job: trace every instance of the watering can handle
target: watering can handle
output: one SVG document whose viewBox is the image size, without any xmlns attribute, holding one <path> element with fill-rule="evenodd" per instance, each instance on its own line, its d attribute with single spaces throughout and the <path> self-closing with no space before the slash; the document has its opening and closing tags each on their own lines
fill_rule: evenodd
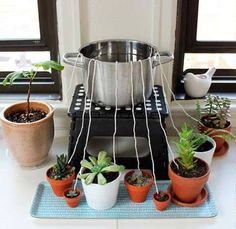
<svg viewBox="0 0 236 229">
<path fill-rule="evenodd" d="M 153 67 L 155 67 L 159 65 L 161 64 L 159 63 L 164 64 L 170 62 L 174 59 L 174 57 L 172 53 L 167 51 L 160 51 L 159 54 L 158 56 L 158 54 L 156 53 L 155 53 L 153 61 Z M 159 61 L 159 56 L 160 55 L 160 59 Z"/>
<path fill-rule="evenodd" d="M 76 66 L 75 65 L 78 67 L 83 68 L 85 67 L 85 63 L 82 60 L 83 56 L 80 52 L 79 54 L 77 53 L 65 53 L 63 56 L 63 62 L 72 66 Z"/>
</svg>

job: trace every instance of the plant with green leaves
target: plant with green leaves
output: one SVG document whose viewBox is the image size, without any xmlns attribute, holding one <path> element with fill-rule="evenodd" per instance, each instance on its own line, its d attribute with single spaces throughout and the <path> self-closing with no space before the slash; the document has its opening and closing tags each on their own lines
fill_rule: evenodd
<svg viewBox="0 0 236 229">
<path fill-rule="evenodd" d="M 128 176 L 127 179 L 128 183 L 135 186 L 141 187 L 145 186 L 150 183 L 151 179 L 152 179 L 150 175 L 149 176 L 145 174 L 143 174 L 141 170 L 137 170 L 132 173 L 132 175 Z"/>
<path fill-rule="evenodd" d="M 76 190 L 70 190 L 66 193 L 66 197 L 71 198 L 77 197 L 79 194 Z"/>
<path fill-rule="evenodd" d="M 67 155 L 63 154 L 62 153 L 59 157 L 57 154 L 57 162 L 52 168 L 52 170 L 50 174 L 50 178 L 56 180 L 62 180 L 67 178 L 71 176 L 75 169 L 75 168 L 68 165 L 68 159 Z"/>
<path fill-rule="evenodd" d="M 31 89 L 32 83 L 36 76 L 40 68 L 46 71 L 51 70 L 53 70 L 62 71 L 64 68 L 65 67 L 56 62 L 51 60 L 47 61 L 45 61 L 32 64 L 32 66 L 31 70 L 25 71 L 26 70 L 12 72 L 8 74 L 2 82 L 3 86 L 7 86 L 8 84 L 12 85 L 15 81 L 15 80 L 22 79 L 27 79 L 29 82 L 27 97 L 27 117 L 29 117 L 30 109 L 30 103 Z"/>
<path fill-rule="evenodd" d="M 85 181 L 85 184 L 89 185 L 89 184 L 93 183 L 96 178 L 97 183 L 101 185 L 105 185 L 108 181 L 106 177 L 107 172 L 108 173 L 123 172 L 125 168 L 123 165 L 117 165 L 113 163 L 112 162 L 112 158 L 104 151 L 99 152 L 99 153 L 97 158 L 93 157 L 94 156 L 89 156 L 89 161 L 85 159 L 80 162 L 81 165 L 84 170 L 85 168 L 85 173 L 79 174 L 79 178 Z"/>
<path fill-rule="evenodd" d="M 177 149 L 178 158 L 178 162 L 183 169 L 188 171 L 189 170 L 193 169 L 196 165 L 197 159 L 193 157 L 195 156 L 195 150 L 200 146 L 207 141 L 207 136 L 203 134 L 198 134 L 194 133 L 192 129 L 188 128 L 187 124 L 185 123 L 182 127 L 180 132 L 179 135 L 179 141 L 175 142 Z"/>
<path fill-rule="evenodd" d="M 230 113 L 230 107 L 231 103 L 230 99 L 217 96 L 209 95 L 207 95 L 205 102 L 205 106 L 202 108 L 199 103 L 197 103 L 196 112 L 197 110 L 198 117 L 200 121 L 201 122 L 206 126 L 210 128 L 222 129 L 226 127 L 228 123 L 231 116 Z"/>
</svg>

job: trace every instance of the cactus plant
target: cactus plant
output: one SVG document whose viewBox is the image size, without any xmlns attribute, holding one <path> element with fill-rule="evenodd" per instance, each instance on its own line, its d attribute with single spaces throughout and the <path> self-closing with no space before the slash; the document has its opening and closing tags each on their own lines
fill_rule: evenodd
<svg viewBox="0 0 236 229">
<path fill-rule="evenodd" d="M 89 184 L 93 183 L 96 179 L 98 184 L 103 185 L 107 183 L 108 182 L 105 176 L 104 175 L 108 173 L 112 173 L 125 171 L 124 170 L 124 166 L 120 165 L 113 164 L 112 162 L 112 158 L 107 155 L 107 152 L 103 151 L 100 151 L 98 155 L 97 160 L 95 157 L 91 156 L 89 157 L 89 161 L 85 159 L 80 162 L 81 166 L 87 170 L 89 170 L 89 172 L 86 171 L 85 173 L 79 175 L 79 178 L 85 180 L 85 184 L 89 185 Z"/>
<path fill-rule="evenodd" d="M 53 166 L 50 174 L 50 178 L 56 180 L 60 180 L 68 178 L 74 172 L 75 168 L 73 167 L 68 166 L 68 159 L 67 155 L 61 154 L 59 157 L 57 154 L 57 163 Z"/>
</svg>

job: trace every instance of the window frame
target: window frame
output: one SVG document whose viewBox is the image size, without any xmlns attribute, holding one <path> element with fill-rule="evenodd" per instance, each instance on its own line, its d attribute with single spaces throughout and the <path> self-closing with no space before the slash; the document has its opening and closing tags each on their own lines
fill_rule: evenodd
<svg viewBox="0 0 236 229">
<path fill-rule="evenodd" d="M 184 94 L 183 76 L 188 72 L 190 72 L 198 74 L 207 71 L 207 69 L 188 69 L 183 72 L 184 61 L 184 57 L 185 53 L 236 53 L 236 42 L 232 41 L 196 41 L 197 29 L 198 10 L 199 0 L 178 0 L 177 9 L 176 29 L 175 54 L 174 52 L 175 59 L 173 71 L 173 82 L 172 80 L 173 89 L 178 98 L 185 98 Z M 213 79 L 213 83 L 210 89 L 210 92 L 215 93 L 227 93 L 232 94 L 236 90 L 236 69 L 217 69 Z M 229 83 L 233 81 L 235 81 L 235 83 Z"/>
<path fill-rule="evenodd" d="M 50 51 L 50 59 L 55 61 L 59 61 L 58 44 L 57 21 L 56 0 L 52 0 L 48 1 L 44 0 L 38 0 L 38 12 L 39 16 L 40 36 L 40 40 L 12 40 L 0 41 L 0 52 L 30 51 Z M 32 94 L 52 94 L 51 99 L 61 99 L 61 81 L 59 72 L 53 70 L 51 73 L 47 72 L 38 72 L 38 73 L 32 85 Z M 27 93 L 27 81 L 22 79 L 15 82 L 12 86 L 0 87 L 0 94 L 8 94 Z M 9 72 L 3 71 L 5 72 L 0 72 L 0 81 L 2 81 Z"/>
</svg>

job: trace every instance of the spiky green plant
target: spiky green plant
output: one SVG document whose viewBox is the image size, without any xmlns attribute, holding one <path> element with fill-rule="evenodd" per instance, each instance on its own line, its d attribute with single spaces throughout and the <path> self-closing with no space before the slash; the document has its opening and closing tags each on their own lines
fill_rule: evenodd
<svg viewBox="0 0 236 229">
<path fill-rule="evenodd" d="M 97 178 L 97 183 L 101 185 L 103 185 L 107 183 L 107 179 L 105 178 L 104 174 L 109 173 L 119 172 L 123 172 L 125 168 L 124 167 L 123 165 L 117 165 L 112 163 L 112 158 L 107 155 L 107 152 L 103 151 L 99 152 L 99 153 L 97 158 L 91 156 L 89 157 L 89 161 L 85 159 L 80 162 L 81 166 L 85 169 L 90 171 L 79 175 L 79 178 L 85 181 L 85 184 L 89 185 L 90 184 Z"/>
<path fill-rule="evenodd" d="M 55 180 L 62 180 L 68 178 L 74 171 L 75 170 L 74 167 L 72 167 L 68 166 L 68 159 L 67 155 L 61 154 L 59 157 L 57 154 L 57 163 L 52 167 L 52 171 L 51 172 L 50 177 Z"/>
<path fill-rule="evenodd" d="M 196 165 L 196 161 L 198 161 L 194 158 L 195 150 L 205 142 L 206 142 L 207 138 L 207 136 L 206 135 L 198 134 L 194 133 L 192 129 L 188 128 L 188 127 L 186 123 L 184 123 L 179 134 L 179 141 L 177 142 L 175 142 L 177 148 L 178 160 L 179 163 L 183 169 L 188 171 L 189 170 L 193 169 Z"/>
<path fill-rule="evenodd" d="M 41 68 L 45 71 L 55 69 L 53 70 L 62 71 L 64 68 L 65 67 L 56 62 L 51 60 L 48 61 L 40 62 L 32 64 L 32 66 L 31 70 L 27 71 L 21 70 L 23 71 L 17 71 L 9 73 L 2 82 L 3 87 L 4 86 L 7 86 L 8 82 L 11 86 L 13 84 L 15 80 L 20 79 L 26 79 L 29 81 L 27 97 L 27 118 L 29 117 L 30 109 L 30 103 L 31 89 L 32 83 L 40 68 Z"/>
<path fill-rule="evenodd" d="M 207 127 L 211 128 L 222 129 L 226 126 L 231 116 L 230 113 L 230 107 L 231 103 L 230 99 L 217 96 L 209 95 L 207 95 L 205 102 L 205 106 L 202 108 L 198 102 L 196 110 L 198 114 L 199 118 L 200 121 L 204 123 Z"/>
</svg>

